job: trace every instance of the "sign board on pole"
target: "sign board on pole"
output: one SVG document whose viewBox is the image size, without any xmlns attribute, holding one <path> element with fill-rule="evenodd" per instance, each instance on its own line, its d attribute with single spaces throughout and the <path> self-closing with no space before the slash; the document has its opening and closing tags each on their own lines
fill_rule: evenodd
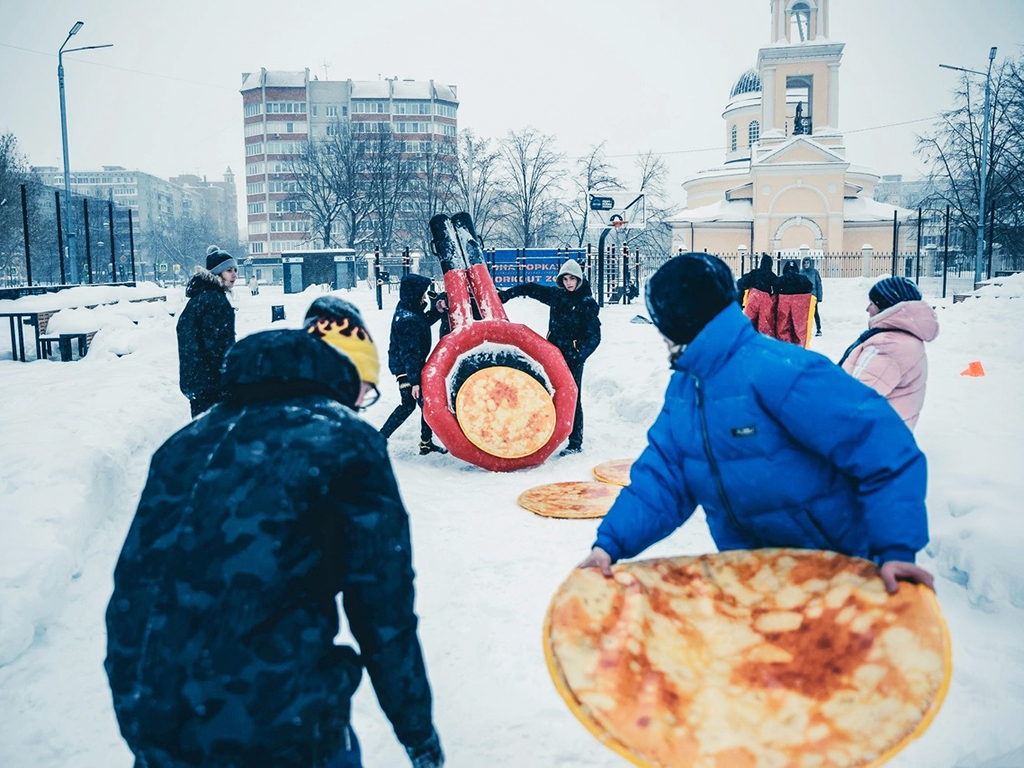
<svg viewBox="0 0 1024 768">
<path fill-rule="evenodd" d="M 587 194 L 589 212 L 588 221 L 588 228 L 601 229 L 612 225 L 616 221 L 622 221 L 621 227 L 628 229 L 644 229 L 646 224 L 646 212 L 645 193 L 641 191 L 600 191 L 590 190 Z"/>
</svg>

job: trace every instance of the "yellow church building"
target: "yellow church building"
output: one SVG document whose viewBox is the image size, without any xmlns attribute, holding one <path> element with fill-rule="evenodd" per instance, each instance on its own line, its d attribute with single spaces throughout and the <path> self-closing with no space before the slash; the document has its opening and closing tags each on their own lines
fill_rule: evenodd
<svg viewBox="0 0 1024 768">
<path fill-rule="evenodd" d="M 830 39 L 829 0 L 771 0 L 771 43 L 759 50 L 756 68 L 747 71 L 736 81 L 724 110 L 726 152 L 724 165 L 700 173 L 684 182 L 688 208 L 670 220 L 673 248 L 717 253 L 828 254 L 859 252 L 868 244 L 876 253 L 893 251 L 893 216 L 903 222 L 912 212 L 873 199 L 873 189 L 881 177 L 870 169 L 848 161 L 839 119 L 839 73 L 844 44 Z"/>
</svg>

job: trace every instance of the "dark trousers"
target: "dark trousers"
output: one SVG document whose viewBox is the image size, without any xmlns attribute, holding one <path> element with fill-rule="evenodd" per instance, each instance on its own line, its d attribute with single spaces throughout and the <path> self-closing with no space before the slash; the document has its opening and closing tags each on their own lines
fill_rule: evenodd
<svg viewBox="0 0 1024 768">
<path fill-rule="evenodd" d="M 418 404 L 421 410 L 421 442 L 428 442 L 432 441 L 433 434 L 422 415 L 422 400 L 416 400 L 412 394 L 412 386 L 407 384 L 400 384 L 401 402 L 390 415 L 380 430 L 386 439 L 390 437 L 406 420 L 415 410 Z"/>
<path fill-rule="evenodd" d="M 584 419 L 582 405 L 582 381 L 584 362 L 570 363 L 566 361 L 578 389 L 578 394 L 572 432 L 570 434 L 568 444 L 569 448 L 582 448 Z"/>
<path fill-rule="evenodd" d="M 821 328 L 821 323 L 819 315 L 819 307 L 817 301 L 815 305 L 814 319 L 816 330 L 820 332 Z"/>
</svg>

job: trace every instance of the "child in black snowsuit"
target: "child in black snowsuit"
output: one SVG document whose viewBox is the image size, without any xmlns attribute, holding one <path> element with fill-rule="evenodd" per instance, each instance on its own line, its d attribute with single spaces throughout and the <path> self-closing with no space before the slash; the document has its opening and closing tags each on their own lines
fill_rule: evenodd
<svg viewBox="0 0 1024 768">
<path fill-rule="evenodd" d="M 538 300 L 550 307 L 548 340 L 560 350 L 579 390 L 574 421 L 567 448 L 559 453 L 564 455 L 581 452 L 583 435 L 582 384 L 583 367 L 586 360 L 595 350 L 601 341 L 600 321 L 598 317 L 599 308 L 580 266 L 575 260 L 570 259 L 563 264 L 556 278 L 557 287 L 546 286 L 533 282 L 519 283 L 498 293 L 503 304 L 513 298 L 524 296 Z"/>
<path fill-rule="evenodd" d="M 392 321 L 388 354 L 390 371 L 398 379 L 401 401 L 388 418 L 380 431 L 386 439 L 411 415 L 418 404 L 421 409 L 421 425 L 420 454 L 425 455 L 432 452 L 447 453 L 445 449 L 433 442 L 433 433 L 422 415 L 421 372 L 431 349 L 431 323 L 438 319 L 438 313 L 427 314 L 426 294 L 431 284 L 430 278 L 411 272 L 401 279 L 399 301 Z"/>
</svg>

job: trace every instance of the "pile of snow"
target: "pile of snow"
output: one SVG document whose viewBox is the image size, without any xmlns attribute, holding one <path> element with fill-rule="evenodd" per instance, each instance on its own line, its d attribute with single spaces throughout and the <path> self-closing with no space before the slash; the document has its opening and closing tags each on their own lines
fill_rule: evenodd
<svg viewBox="0 0 1024 768">
<path fill-rule="evenodd" d="M 131 766 L 132 758 L 119 737 L 102 668 L 105 645 L 103 612 L 110 593 L 112 570 L 144 482 L 150 454 L 170 433 L 188 422 L 188 404 L 178 391 L 174 317 L 157 313 L 128 328 L 101 330 L 81 363 L 0 361 L 0 393 L 8 407 L 0 411 L 0 710 L 0 742 L 4 765 L 41 767 L 74 765 Z M 389 449 L 412 526 L 420 632 L 436 703 L 435 714 L 450 766 L 544 766 L 612 768 L 623 761 L 590 736 L 567 709 L 550 682 L 541 651 L 541 624 L 550 596 L 592 543 L 597 521 L 541 519 L 517 507 L 515 498 L 529 487 L 554 481 L 587 479 L 598 462 L 638 455 L 669 380 L 665 347 L 653 325 L 630 323 L 643 304 L 607 306 L 601 313 L 603 342 L 586 366 L 582 389 L 586 420 L 584 452 L 517 473 L 493 474 L 448 456 L 418 456 L 418 413 L 390 439 Z M 929 298 L 939 315 L 941 334 L 929 347 L 929 390 L 916 437 L 928 457 L 931 542 L 918 561 L 937 574 L 937 590 L 954 642 L 954 675 L 946 703 L 931 728 L 890 763 L 899 768 L 992 768 L 1023 765 L 1024 743 L 1024 566 L 1015 551 L 1024 536 L 1024 474 L 1018 469 L 1024 414 L 1018 391 L 1024 376 L 1024 307 L 1018 277 L 1004 278 L 998 294 L 989 286 L 965 303 Z M 835 361 L 866 326 L 867 293 L 874 279 L 824 280 L 823 337 L 813 339 L 813 347 Z M 235 291 L 239 336 L 272 327 L 296 327 L 319 288 L 291 296 L 265 285 L 258 296 Z M 408 764 L 366 682 L 353 699 L 353 716 L 368 766 Z M 365 285 L 340 295 L 360 306 L 384 361 L 397 290 L 383 290 L 384 309 L 377 310 L 374 292 Z M 713 549 L 701 514 L 644 555 L 698 554 Z M 505 306 L 511 320 L 545 333 L 547 308 L 520 298 Z M 379 427 L 399 401 L 397 384 L 382 365 L 382 399 L 365 417 Z M 185 299 L 180 289 L 169 292 L 166 311 L 177 312 Z M 119 358 L 114 341 L 122 332 L 135 353 Z M 960 376 L 972 360 L 982 362 L 986 377 Z M 273 305 L 284 305 L 287 319 L 271 324 Z"/>
</svg>

